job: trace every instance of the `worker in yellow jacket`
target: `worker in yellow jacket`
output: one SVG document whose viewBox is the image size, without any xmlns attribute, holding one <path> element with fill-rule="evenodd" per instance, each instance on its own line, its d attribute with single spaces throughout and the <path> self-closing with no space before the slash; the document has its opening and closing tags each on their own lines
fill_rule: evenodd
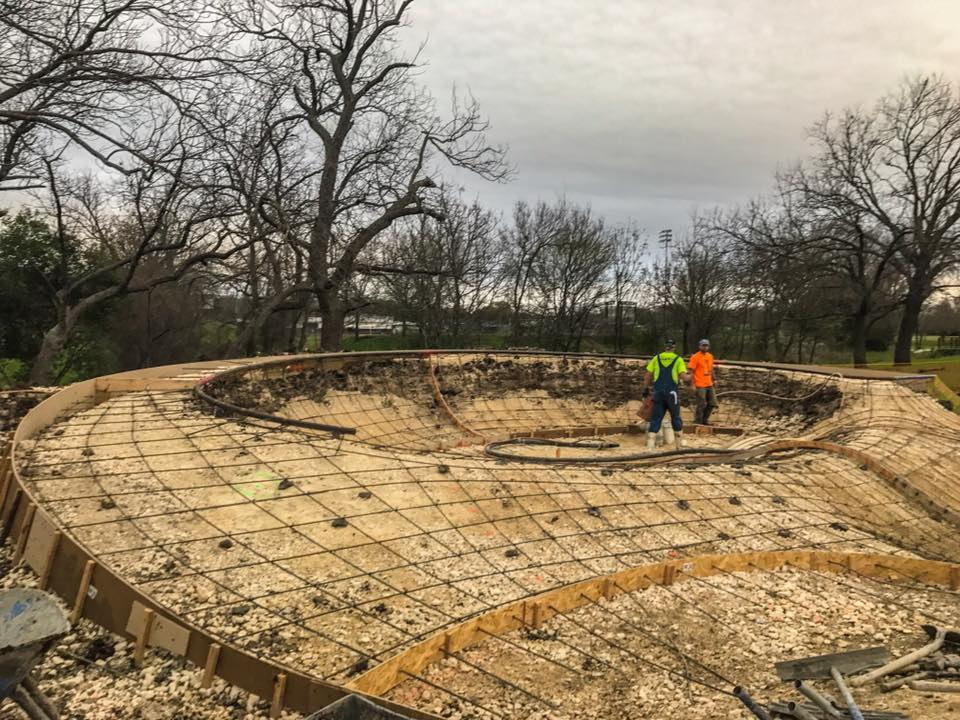
<svg viewBox="0 0 960 720">
<path fill-rule="evenodd" d="M 660 431 L 664 417 L 669 411 L 670 417 L 670 426 L 664 429 L 664 444 L 675 445 L 676 449 L 682 449 L 682 421 L 680 413 L 679 386 L 681 381 L 689 381 L 686 366 L 682 358 L 675 353 L 675 341 L 666 340 L 664 351 L 653 357 L 647 365 L 643 392 L 645 396 L 653 390 L 653 407 L 647 434 L 647 449 L 654 450 L 656 446 L 656 436 Z"/>
</svg>

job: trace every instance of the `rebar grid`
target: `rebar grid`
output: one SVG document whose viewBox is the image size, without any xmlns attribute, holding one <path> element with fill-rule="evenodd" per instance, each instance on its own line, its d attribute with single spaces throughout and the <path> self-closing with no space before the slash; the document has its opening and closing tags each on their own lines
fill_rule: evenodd
<svg viewBox="0 0 960 720">
<path fill-rule="evenodd" d="M 510 466 L 479 456 L 476 443 L 433 403 L 425 360 L 407 358 L 401 364 L 410 400 L 402 404 L 342 393 L 324 407 L 296 398 L 283 408 L 292 417 L 359 428 L 356 441 L 255 421 L 209 416 L 184 391 L 134 392 L 77 411 L 39 437 L 21 458 L 21 472 L 47 511 L 98 555 L 177 612 L 231 640 L 324 677 L 342 679 L 464 619 L 565 584 L 650 562 L 708 553 L 829 547 L 910 553 L 950 560 L 960 557 L 956 529 L 936 521 L 871 472 L 845 458 L 808 450 L 733 465 L 641 467 Z M 920 487 L 922 470 L 936 466 L 943 486 L 937 498 L 960 509 L 960 471 L 943 441 L 960 438 L 960 421 L 943 419 L 937 432 L 922 434 L 925 400 L 884 382 L 842 383 L 849 395 L 840 409 L 808 431 L 812 438 L 840 437 L 843 444 L 869 454 Z M 635 400 L 607 409 L 532 391 L 515 393 L 509 402 L 451 394 L 449 408 L 480 434 L 633 422 Z M 454 388 L 471 357 L 439 358 L 441 388 Z M 615 375 L 612 391 L 628 394 L 627 375 Z M 196 581 L 207 598 L 183 593 L 183 583 Z M 703 668 L 695 657 L 678 654 L 681 662 Z M 504 677 L 501 686 L 524 690 Z"/>
</svg>

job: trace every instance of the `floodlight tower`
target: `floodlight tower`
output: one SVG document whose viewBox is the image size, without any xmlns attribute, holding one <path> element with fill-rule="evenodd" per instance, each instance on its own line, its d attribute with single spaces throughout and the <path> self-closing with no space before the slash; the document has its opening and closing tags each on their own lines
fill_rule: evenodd
<svg viewBox="0 0 960 720">
<path fill-rule="evenodd" d="M 672 240 L 672 229 L 664 229 L 659 232 L 659 239 L 664 248 L 665 260 L 664 271 L 666 280 L 669 282 L 670 278 L 670 260 L 669 247 Z"/>
</svg>

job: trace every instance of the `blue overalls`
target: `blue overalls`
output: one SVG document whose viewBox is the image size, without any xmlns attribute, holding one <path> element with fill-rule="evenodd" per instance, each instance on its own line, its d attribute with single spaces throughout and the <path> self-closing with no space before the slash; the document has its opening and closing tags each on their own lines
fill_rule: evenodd
<svg viewBox="0 0 960 720">
<path fill-rule="evenodd" d="M 678 432 L 682 431 L 678 391 L 678 385 L 673 378 L 673 367 L 679 359 L 679 355 L 666 367 L 658 354 L 656 358 L 659 366 L 659 371 L 653 385 L 653 394 L 652 413 L 649 425 L 648 432 L 655 433 L 660 431 L 664 416 L 669 411 L 671 419 L 671 425 L 674 431 Z"/>
</svg>

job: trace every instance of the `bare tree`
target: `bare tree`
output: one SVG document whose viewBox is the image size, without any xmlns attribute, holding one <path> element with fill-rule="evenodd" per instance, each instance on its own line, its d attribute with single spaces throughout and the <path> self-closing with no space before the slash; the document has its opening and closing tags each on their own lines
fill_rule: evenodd
<svg viewBox="0 0 960 720">
<path fill-rule="evenodd" d="M 566 200 L 561 200 L 556 208 L 550 206 L 543 202 L 539 202 L 533 207 L 522 201 L 515 205 L 512 217 L 512 226 L 507 229 L 504 234 L 509 254 L 506 271 L 509 276 L 511 311 L 511 342 L 518 343 L 523 335 L 523 314 L 527 303 L 536 265 L 541 256 L 558 235 L 560 222 L 558 217 L 565 212 Z"/>
<path fill-rule="evenodd" d="M 614 229 L 610 235 L 613 248 L 612 262 L 609 271 L 609 293 L 614 312 L 614 332 L 615 352 L 625 353 L 625 317 L 629 308 L 635 308 L 644 282 L 648 281 L 649 277 L 644 258 L 647 248 L 647 244 L 640 230 L 633 226 L 625 225 Z"/>
<path fill-rule="evenodd" d="M 938 288 L 943 277 L 956 267 L 960 256 L 960 138 L 960 103 L 955 88 L 943 79 L 925 77 L 906 82 L 898 92 L 882 99 L 873 114 L 853 110 L 836 119 L 827 116 L 812 132 L 820 147 L 812 168 L 820 180 L 818 194 L 823 201 L 835 207 L 845 207 L 847 212 L 871 232 L 881 231 L 889 236 L 888 246 L 896 249 L 892 260 L 907 283 L 893 360 L 899 363 L 910 362 L 912 340 L 925 302 Z"/>
<path fill-rule="evenodd" d="M 675 254 L 669 286 L 669 301 L 679 316 L 682 326 L 682 352 L 687 355 L 695 347 L 697 338 L 707 337 L 712 334 L 731 307 L 736 291 L 737 274 L 732 264 L 729 244 L 722 234 L 711 231 L 694 217 L 691 235 L 679 243 Z"/>
<path fill-rule="evenodd" d="M 142 292 L 179 280 L 206 264 L 228 258 L 244 247 L 221 221 L 232 212 L 221 205 L 216 193 L 190 173 L 191 153 L 183 153 L 178 168 L 144 172 L 128 178 L 123 185 L 109 188 L 109 193 L 88 176 L 81 178 L 61 177 L 49 164 L 50 211 L 55 220 L 61 249 L 66 252 L 70 245 L 67 236 L 74 235 L 91 248 L 98 261 L 77 277 L 68 277 L 61 286 L 47 283 L 45 287 L 56 309 L 57 322 L 45 332 L 40 350 L 32 365 L 30 380 L 37 384 L 49 383 L 55 359 L 85 316 L 111 299 Z M 112 206 L 109 199 L 120 194 L 124 201 L 119 207 Z M 209 179 L 211 168 L 193 168 Z M 144 272 L 151 262 L 160 272 Z"/>
<path fill-rule="evenodd" d="M 595 217 L 589 208 L 562 206 L 558 210 L 557 229 L 553 240 L 539 254 L 533 266 L 533 282 L 541 320 L 541 338 L 553 347 L 565 350 L 579 349 L 590 317 L 598 308 L 606 292 L 604 280 L 614 260 L 615 250 L 613 239 L 600 218 Z"/>
<path fill-rule="evenodd" d="M 707 233 L 717 233 L 730 239 L 727 262 L 734 304 L 742 321 L 751 315 L 759 330 L 751 353 L 759 358 L 786 361 L 793 351 L 802 360 L 804 342 L 809 334 L 814 333 L 814 348 L 819 338 L 814 330 L 843 311 L 824 293 L 824 280 L 833 273 L 828 260 L 810 239 L 810 230 L 805 216 L 780 203 L 779 195 L 774 202 L 757 200 L 742 208 L 704 220 Z"/>
<path fill-rule="evenodd" d="M 464 105 L 454 100 L 450 120 L 438 118 L 432 99 L 416 86 L 412 74 L 416 60 L 401 57 L 396 47 L 397 31 L 404 25 L 412 0 L 336 1 L 309 5 L 279 2 L 223 4 L 223 19 L 242 35 L 262 67 L 262 82 L 284 90 L 274 121 L 293 124 L 302 134 L 317 170 L 310 211 L 307 262 L 308 277 L 322 320 L 321 349 L 340 350 L 346 312 L 343 291 L 363 251 L 397 220 L 426 214 L 439 217 L 436 173 L 441 161 L 495 180 L 507 174 L 501 151 L 489 146 L 484 137 L 486 126 L 474 101 Z"/>
<path fill-rule="evenodd" d="M 496 216 L 476 203 L 467 204 L 458 198 L 445 195 L 439 203 L 443 221 L 422 216 L 419 221 L 405 224 L 391 239 L 381 244 L 377 262 L 360 265 L 359 274 L 379 271 L 381 286 L 391 302 L 403 312 L 410 311 L 405 319 L 416 323 L 421 332 L 421 342 L 428 346 L 446 345 L 459 346 L 475 338 L 481 331 L 480 312 L 493 302 L 503 282 L 503 249 Z"/>
<path fill-rule="evenodd" d="M 156 159 L 149 132 L 141 132 L 143 103 L 160 94 L 180 104 L 180 93 L 195 82 L 219 73 L 220 65 L 214 62 L 205 41 L 200 43 L 191 29 L 201 22 L 201 12 L 185 0 L 0 0 L 0 190 L 38 188 L 45 182 L 44 160 L 53 162 L 66 153 L 83 152 L 115 172 L 128 174 Z"/>
</svg>

